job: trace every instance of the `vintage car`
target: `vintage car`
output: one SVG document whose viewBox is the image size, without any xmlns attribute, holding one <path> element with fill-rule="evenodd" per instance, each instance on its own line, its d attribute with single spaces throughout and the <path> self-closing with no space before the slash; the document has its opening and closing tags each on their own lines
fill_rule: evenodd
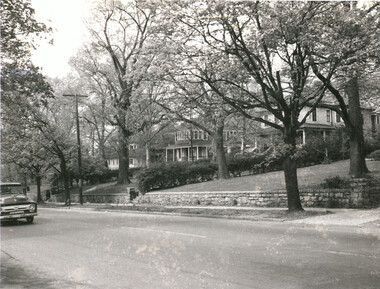
<svg viewBox="0 0 380 289">
<path fill-rule="evenodd" d="M 15 220 L 25 218 L 28 223 L 33 223 L 35 215 L 37 217 L 37 204 L 34 202 L 29 200 L 26 195 L 26 191 L 20 183 L 1 183 L 0 186 L 1 187 L 0 204 L 1 213 L 0 220 Z"/>
</svg>

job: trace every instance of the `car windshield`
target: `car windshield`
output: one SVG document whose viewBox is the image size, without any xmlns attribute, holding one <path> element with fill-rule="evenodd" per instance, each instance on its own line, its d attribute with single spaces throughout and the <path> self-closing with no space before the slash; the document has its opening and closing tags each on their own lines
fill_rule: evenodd
<svg viewBox="0 0 380 289">
<path fill-rule="evenodd" d="M 0 186 L 1 188 L 1 192 L 0 190 L 1 195 L 4 195 L 23 194 L 23 187 L 19 184 L 1 184 Z"/>
</svg>

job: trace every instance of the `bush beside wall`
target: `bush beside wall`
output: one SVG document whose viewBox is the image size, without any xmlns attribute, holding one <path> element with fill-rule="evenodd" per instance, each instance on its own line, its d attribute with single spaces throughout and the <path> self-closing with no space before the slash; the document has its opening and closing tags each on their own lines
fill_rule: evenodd
<svg viewBox="0 0 380 289">
<path fill-rule="evenodd" d="M 138 190 L 143 193 L 156 189 L 165 189 L 188 184 L 213 180 L 215 177 L 217 170 L 217 165 L 212 163 L 199 162 L 191 163 L 169 163 L 153 166 L 150 168 L 144 169 L 140 174 L 138 178 Z"/>
<path fill-rule="evenodd" d="M 380 150 L 377 150 L 373 151 L 373 152 L 369 154 L 369 158 L 373 160 L 378 161 L 380 160 Z"/>
</svg>

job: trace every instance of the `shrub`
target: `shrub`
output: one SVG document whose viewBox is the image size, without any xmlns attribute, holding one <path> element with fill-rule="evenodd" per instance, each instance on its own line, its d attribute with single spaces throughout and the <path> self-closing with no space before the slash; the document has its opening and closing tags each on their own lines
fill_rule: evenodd
<svg viewBox="0 0 380 289">
<path fill-rule="evenodd" d="M 369 157 L 374 160 L 379 161 L 380 159 L 380 150 L 377 150 L 373 151 L 373 152 L 369 154 Z"/>
<path fill-rule="evenodd" d="M 152 168 L 142 170 L 138 178 L 138 187 L 140 192 L 144 193 L 156 189 L 165 189 L 188 184 L 212 180 L 214 177 L 218 169 L 216 164 L 204 162 L 188 163 L 184 162 L 178 163 L 163 164 L 150 167 Z"/>
<path fill-rule="evenodd" d="M 336 177 L 327 178 L 323 181 L 325 182 L 321 184 L 322 188 L 329 189 L 350 188 L 350 182 L 348 178 L 343 178 L 339 176 L 334 176 Z"/>
<path fill-rule="evenodd" d="M 366 155 L 368 155 L 375 151 L 380 150 L 380 132 L 378 132 L 378 133 L 370 137 L 365 138 L 365 149 Z"/>
<path fill-rule="evenodd" d="M 138 197 L 139 193 L 138 192 L 135 188 L 130 188 L 130 199 L 131 201 L 137 197 Z"/>
<path fill-rule="evenodd" d="M 349 138 L 346 131 L 346 128 L 339 128 L 328 134 L 325 140 L 325 144 L 328 154 L 328 158 L 332 161 L 336 161 L 345 159 L 349 158 Z"/>
<path fill-rule="evenodd" d="M 328 163 L 332 161 L 336 161 L 340 160 L 345 159 L 349 156 L 349 149 L 348 138 L 344 129 L 338 129 L 328 134 L 327 134 L 325 138 L 319 133 L 314 133 L 309 136 L 307 142 L 298 149 L 296 155 L 297 163 L 298 167 L 303 167 L 315 164 Z"/>
<path fill-rule="evenodd" d="M 241 155 L 236 155 L 233 159 L 229 160 L 228 167 L 229 172 L 234 176 L 241 176 L 241 173 L 244 172 L 248 171 L 250 173 L 254 173 L 256 170 L 257 166 L 261 166 L 259 165 L 264 162 L 267 156 L 266 154 L 245 154 Z"/>
<path fill-rule="evenodd" d="M 136 167 L 134 168 L 129 168 L 129 177 L 132 178 L 136 178 L 139 174 L 141 170 L 141 168 L 140 167 Z"/>
<path fill-rule="evenodd" d="M 299 149 L 298 150 L 296 154 L 297 166 L 299 167 L 303 167 L 322 163 L 325 159 L 325 154 L 323 146 L 319 141 L 314 141 L 316 142 L 309 142 L 304 145 Z"/>
</svg>

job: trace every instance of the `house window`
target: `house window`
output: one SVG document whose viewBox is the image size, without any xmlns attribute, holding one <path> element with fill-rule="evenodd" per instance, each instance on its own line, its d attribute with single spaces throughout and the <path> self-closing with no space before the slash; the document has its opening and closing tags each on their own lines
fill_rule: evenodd
<svg viewBox="0 0 380 289">
<path fill-rule="evenodd" d="M 185 135 L 183 131 L 180 131 L 176 133 L 176 139 L 177 141 L 182 140 L 184 140 Z"/>
<path fill-rule="evenodd" d="M 269 119 L 269 115 L 264 115 L 264 120 L 268 121 Z M 267 127 L 269 125 L 266 123 L 264 123 L 264 127 Z"/>
<path fill-rule="evenodd" d="M 331 122 L 331 110 L 327 109 L 326 112 L 326 116 L 327 122 Z"/>
<path fill-rule="evenodd" d="M 312 112 L 312 121 L 317 121 L 317 112 L 315 108 Z"/>
<path fill-rule="evenodd" d="M 130 165 L 134 165 L 134 159 L 133 158 L 129 158 L 129 163 Z"/>
<path fill-rule="evenodd" d="M 194 139 L 198 139 L 198 131 L 194 131 Z"/>
<path fill-rule="evenodd" d="M 129 147 L 130 151 L 131 150 L 137 149 L 137 145 L 135 144 L 130 144 Z"/>
<path fill-rule="evenodd" d="M 204 132 L 204 140 L 208 140 L 208 133 L 206 132 Z"/>
<path fill-rule="evenodd" d="M 336 115 L 336 122 L 339 123 L 341 122 L 341 118 L 339 114 L 337 112 Z"/>
</svg>

